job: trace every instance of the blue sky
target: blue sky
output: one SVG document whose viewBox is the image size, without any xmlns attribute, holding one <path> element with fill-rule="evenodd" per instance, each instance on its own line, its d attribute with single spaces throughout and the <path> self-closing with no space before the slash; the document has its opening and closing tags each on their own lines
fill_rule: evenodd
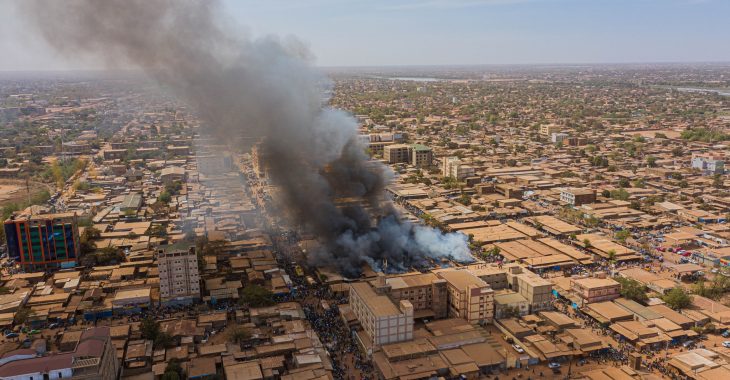
<svg viewBox="0 0 730 380">
<path fill-rule="evenodd" d="M 333 66 L 572 63 L 730 61 L 730 0 L 223 0 L 226 11 L 238 24 L 246 26 L 252 35 L 272 34 L 296 36 L 310 46 L 318 65 Z M 79 64 L 60 59 L 26 33 L 7 7 L 15 0 L 0 0 L 0 51 L 8 52 L 0 62 L 0 70 L 74 67 Z"/>
</svg>

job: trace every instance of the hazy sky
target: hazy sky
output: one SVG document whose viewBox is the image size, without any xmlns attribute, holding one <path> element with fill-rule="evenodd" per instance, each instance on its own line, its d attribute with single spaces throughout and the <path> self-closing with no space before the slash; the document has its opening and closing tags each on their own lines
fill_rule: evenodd
<svg viewBox="0 0 730 380">
<path fill-rule="evenodd" d="M 317 58 L 316 63 L 323 66 L 421 65 L 458 64 L 666 62 L 730 61 L 730 0 L 223 0 L 228 14 L 255 35 L 271 34 L 294 35 L 308 44 Z M 93 68 L 93 63 L 62 59 L 35 37 L 13 10 L 13 3 L 23 0 L 0 0 L 0 70 L 39 70 Z"/>
</svg>

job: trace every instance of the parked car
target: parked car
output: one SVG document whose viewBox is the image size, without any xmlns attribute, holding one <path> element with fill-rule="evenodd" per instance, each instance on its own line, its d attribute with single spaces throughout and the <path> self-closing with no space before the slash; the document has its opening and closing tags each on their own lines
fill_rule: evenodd
<svg viewBox="0 0 730 380">
<path fill-rule="evenodd" d="M 724 341 L 722 344 L 722 346 L 726 348 L 730 348 L 730 341 Z"/>
<path fill-rule="evenodd" d="M 6 331 L 8 332 L 5 332 L 4 336 L 9 339 L 10 338 L 15 338 L 19 337 L 19 334 L 11 331 Z"/>
<path fill-rule="evenodd" d="M 553 369 L 562 367 L 561 366 L 561 364 L 556 362 L 551 362 L 548 364 L 548 368 Z"/>
<path fill-rule="evenodd" d="M 517 344 L 513 344 L 512 347 L 515 351 L 521 354 L 525 352 L 523 348 Z"/>
<path fill-rule="evenodd" d="M 506 335 L 503 335 L 503 338 L 507 343 L 512 344 L 514 343 L 513 339 L 510 337 Z"/>
</svg>

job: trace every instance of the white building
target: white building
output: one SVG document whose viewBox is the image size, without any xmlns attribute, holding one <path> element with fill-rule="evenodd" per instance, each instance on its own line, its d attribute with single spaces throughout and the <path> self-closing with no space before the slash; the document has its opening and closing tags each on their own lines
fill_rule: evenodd
<svg viewBox="0 0 730 380">
<path fill-rule="evenodd" d="M 560 144 L 567 139 L 568 139 L 569 135 L 565 133 L 552 133 L 551 138 L 552 143 Z"/>
<path fill-rule="evenodd" d="M 722 158 L 707 154 L 699 154 L 693 156 L 691 164 L 692 168 L 701 170 L 705 174 L 724 174 L 724 161 Z"/>
<path fill-rule="evenodd" d="M 350 306 L 366 334 L 358 335 L 361 345 L 372 350 L 382 345 L 412 340 L 413 336 L 414 316 L 414 308 L 410 301 L 402 300 L 396 305 L 387 295 L 379 294 L 366 282 L 351 283 L 349 298 Z M 385 277 L 379 277 L 381 285 L 385 285 Z"/>
<path fill-rule="evenodd" d="M 162 251 L 158 252 L 157 262 L 159 271 L 160 287 L 160 296 L 162 304 L 189 304 L 200 298 L 200 279 L 198 269 L 198 261 L 194 246 L 186 250 L 176 250 Z"/>
<path fill-rule="evenodd" d="M 475 168 L 469 165 L 465 165 L 458 157 L 447 157 L 443 159 L 442 166 L 442 175 L 445 177 L 452 177 L 458 180 L 463 180 L 464 178 L 471 177 L 475 175 Z"/>
</svg>

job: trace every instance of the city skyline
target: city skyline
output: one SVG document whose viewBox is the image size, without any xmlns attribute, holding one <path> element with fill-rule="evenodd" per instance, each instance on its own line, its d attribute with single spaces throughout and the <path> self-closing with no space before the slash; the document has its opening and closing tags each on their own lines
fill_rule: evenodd
<svg viewBox="0 0 730 380">
<path fill-rule="evenodd" d="M 295 3 L 287 1 L 225 1 L 223 11 L 242 32 L 258 37 L 273 35 L 283 39 L 295 38 L 309 48 L 315 65 L 323 67 L 506 65 L 729 62 L 730 52 L 721 48 L 725 36 L 730 35 L 730 26 L 721 19 L 730 11 L 730 3 L 713 0 L 647 0 L 635 1 L 515 0 L 399 1 L 385 2 L 310 0 Z M 84 57 L 61 57 L 40 40 L 17 14 L 14 0 L 0 1 L 0 44 L 0 50 L 6 52 L 6 59 L 0 62 L 0 71 L 99 69 L 105 66 Z"/>
</svg>

